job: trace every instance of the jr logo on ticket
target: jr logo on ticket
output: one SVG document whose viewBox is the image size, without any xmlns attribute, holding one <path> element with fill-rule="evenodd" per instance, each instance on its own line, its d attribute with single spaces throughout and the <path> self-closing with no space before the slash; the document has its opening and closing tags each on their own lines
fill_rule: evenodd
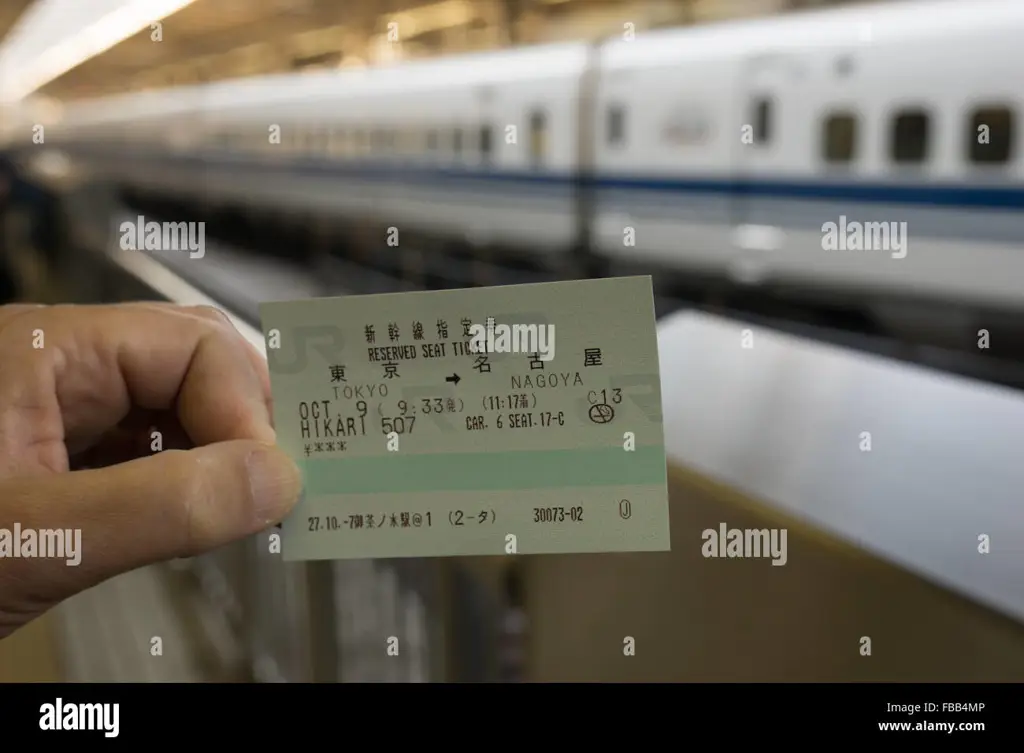
<svg viewBox="0 0 1024 753">
<path fill-rule="evenodd" d="M 283 527 L 283 555 L 286 560 L 669 550 L 670 541 L 657 340 L 650 277 L 630 277 L 501 287 L 332 298 L 262 304 L 261 315 L 273 388 L 275 425 L 280 446 L 294 457 L 304 473 L 305 496 Z"/>
</svg>

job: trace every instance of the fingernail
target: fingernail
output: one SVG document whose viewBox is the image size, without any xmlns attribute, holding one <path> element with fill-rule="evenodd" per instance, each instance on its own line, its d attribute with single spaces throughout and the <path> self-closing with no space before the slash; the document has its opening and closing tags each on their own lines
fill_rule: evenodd
<svg viewBox="0 0 1024 753">
<path fill-rule="evenodd" d="M 252 496 L 254 521 L 255 530 L 263 530 L 284 518 L 298 501 L 302 488 L 302 482 L 300 470 L 289 457 L 274 446 L 250 452 L 246 462 Z"/>
</svg>

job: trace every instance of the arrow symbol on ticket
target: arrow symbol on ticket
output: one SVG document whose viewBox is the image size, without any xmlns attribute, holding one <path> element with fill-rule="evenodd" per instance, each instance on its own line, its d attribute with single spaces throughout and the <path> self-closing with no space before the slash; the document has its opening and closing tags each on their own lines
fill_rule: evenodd
<svg viewBox="0 0 1024 753">
<path fill-rule="evenodd" d="M 445 381 L 451 383 L 458 384 L 460 381 L 460 377 L 456 374 L 451 375 L 453 376 L 446 377 Z"/>
</svg>

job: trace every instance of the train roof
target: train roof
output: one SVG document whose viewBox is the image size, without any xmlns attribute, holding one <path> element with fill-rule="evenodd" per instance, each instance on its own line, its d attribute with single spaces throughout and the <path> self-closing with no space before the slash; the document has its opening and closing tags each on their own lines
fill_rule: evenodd
<svg viewBox="0 0 1024 753">
<path fill-rule="evenodd" d="M 107 122 L 114 120 L 129 120 L 135 117 L 160 117 L 182 111 L 244 108 L 250 106 L 305 100 L 324 94 L 357 98 L 384 97 L 417 91 L 448 90 L 533 80 L 562 74 L 568 76 L 581 73 L 586 63 L 586 45 L 577 43 L 558 44 L 408 62 L 361 69 L 343 69 L 303 74 L 279 74 L 211 84 L 120 95 L 77 103 L 68 107 L 68 117 L 84 123 L 95 118 Z"/>
<path fill-rule="evenodd" d="M 893 0 L 877 1 L 839 8 L 819 9 L 758 18 L 652 31 L 637 36 L 634 40 L 617 39 L 606 44 L 602 60 L 606 68 L 642 67 L 672 61 L 738 59 L 818 48 L 845 51 L 861 46 L 934 38 L 957 37 L 1006 25 L 1009 20 L 1024 22 L 1024 0 Z"/>
</svg>

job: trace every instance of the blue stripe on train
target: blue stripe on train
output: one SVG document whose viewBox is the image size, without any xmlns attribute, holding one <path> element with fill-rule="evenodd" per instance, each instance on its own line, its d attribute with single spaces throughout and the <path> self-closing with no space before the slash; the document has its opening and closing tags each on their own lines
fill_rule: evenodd
<svg viewBox="0 0 1024 753">
<path fill-rule="evenodd" d="M 740 180 L 729 178 L 668 178 L 644 176 L 628 177 L 599 177 L 591 179 L 596 188 L 664 193 L 733 195 L 738 198 L 750 197 L 863 202 L 869 203 L 938 206 L 977 209 L 1024 209 L 1024 186 L 1017 184 L 1000 186 L 943 185 L 829 182 L 821 181 Z M 368 180 L 425 183 L 435 186 L 440 182 L 463 183 L 490 183 L 564 189 L 571 188 L 577 181 L 576 174 L 527 171 L 440 168 L 420 165 L 402 165 L 375 163 L 346 163 L 328 158 L 270 159 L 218 152 L 183 155 L 127 147 L 114 150 L 89 146 L 72 149 L 93 156 L 115 156 L 120 159 L 135 157 L 151 161 L 201 164 L 206 167 L 225 167 L 313 176 L 334 175 Z"/>
</svg>

